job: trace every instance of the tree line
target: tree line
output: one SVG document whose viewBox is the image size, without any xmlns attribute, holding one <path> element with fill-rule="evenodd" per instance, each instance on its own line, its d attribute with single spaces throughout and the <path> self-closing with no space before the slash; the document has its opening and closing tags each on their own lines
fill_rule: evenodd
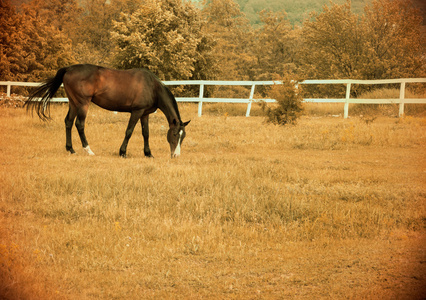
<svg viewBox="0 0 426 300">
<path fill-rule="evenodd" d="M 278 11 L 285 10 L 291 24 L 297 25 L 301 25 L 306 17 L 308 17 L 310 12 L 315 11 L 321 11 L 323 6 L 330 3 L 330 0 L 298 0 L 296 6 L 294 0 L 270 0 L 266 1 L 262 0 L 235 0 L 240 6 L 242 11 L 247 17 L 252 25 L 256 25 L 254 26 L 261 24 L 259 16 L 259 12 L 265 9 L 273 11 Z M 371 0 L 351 0 L 351 10 L 357 14 L 362 14 L 366 3 L 371 3 Z M 342 4 L 346 2 L 346 0 L 333 0 L 334 3 L 338 4 Z"/>
<path fill-rule="evenodd" d="M 254 27 L 234 0 L 206 0 L 202 3 L 178 0 L 32 0 L 17 6 L 7 0 L 0 0 L 0 80 L 39 81 L 54 74 L 58 68 L 77 63 L 89 63 L 118 68 L 149 68 L 163 80 L 203 79 L 238 80 L 272 80 L 284 74 L 307 79 L 379 79 L 409 77 L 425 77 L 426 65 L 421 13 L 415 8 L 410 0 L 375 0 L 365 6 L 362 14 L 355 14 L 351 8 L 351 1 L 340 4 L 330 2 L 319 11 L 310 13 L 298 27 L 290 22 L 286 11 L 263 10 L 258 13 L 259 21 Z"/>
</svg>

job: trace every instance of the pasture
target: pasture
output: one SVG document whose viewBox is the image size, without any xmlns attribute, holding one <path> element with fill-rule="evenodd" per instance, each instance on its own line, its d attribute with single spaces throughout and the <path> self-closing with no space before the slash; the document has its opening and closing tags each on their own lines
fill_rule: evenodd
<svg viewBox="0 0 426 300">
<path fill-rule="evenodd" d="M 52 121 L 45 123 L 17 108 L 0 107 L 0 298 L 11 299 L 348 299 L 420 299 L 425 297 L 426 275 L 425 233 L 426 207 L 426 119 L 419 117 L 394 118 L 380 117 L 369 123 L 357 117 L 348 118 L 306 115 L 295 126 L 281 127 L 264 123 L 263 117 L 230 116 L 225 106 L 213 106 L 199 119 L 196 104 L 179 104 L 182 120 L 191 120 L 179 159 L 170 159 L 170 149 L 166 140 L 167 122 L 161 111 L 150 116 L 150 144 L 154 159 L 144 158 L 142 133 L 138 124 L 129 143 L 127 159 L 120 158 L 118 153 L 128 121 L 129 114 L 116 114 L 91 106 L 86 123 L 86 136 L 96 156 L 90 157 L 83 152 L 75 127 L 73 133 L 75 156 L 66 153 L 64 119 L 68 106 L 52 105 Z"/>
</svg>

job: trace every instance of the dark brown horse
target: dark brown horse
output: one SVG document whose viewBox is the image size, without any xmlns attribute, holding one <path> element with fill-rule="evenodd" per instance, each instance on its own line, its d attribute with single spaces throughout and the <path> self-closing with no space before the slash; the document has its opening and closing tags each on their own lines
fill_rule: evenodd
<svg viewBox="0 0 426 300">
<path fill-rule="evenodd" d="M 179 156 L 182 142 L 185 136 L 185 127 L 190 121 L 183 123 L 180 116 L 175 98 L 168 88 L 153 74 L 145 69 L 115 70 L 93 65 L 83 64 L 85 65 L 75 65 L 58 70 L 56 76 L 49 79 L 32 93 L 26 102 L 27 109 L 36 109 L 37 114 L 43 120 L 50 119 L 50 101 L 63 82 L 69 101 L 69 110 L 65 119 L 66 135 L 66 150 L 75 154 L 72 144 L 71 133 L 74 121 L 83 146 L 87 153 L 94 155 L 87 141 L 84 130 L 86 117 L 90 101 L 107 110 L 132 113 L 125 133 L 125 137 L 119 152 L 120 156 L 126 157 L 126 149 L 136 124 L 140 119 L 142 126 L 142 132 L 144 140 L 144 154 L 148 157 L 152 157 L 149 145 L 149 129 L 148 125 L 149 115 L 159 108 L 165 115 L 169 124 L 167 139 L 170 145 L 172 158 Z"/>
</svg>

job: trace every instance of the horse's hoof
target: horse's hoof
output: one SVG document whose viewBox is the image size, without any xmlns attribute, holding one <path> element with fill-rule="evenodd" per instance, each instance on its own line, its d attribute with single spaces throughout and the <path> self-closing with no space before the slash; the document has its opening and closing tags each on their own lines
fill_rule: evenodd
<svg viewBox="0 0 426 300">
<path fill-rule="evenodd" d="M 145 153 L 145 157 L 148 158 L 154 158 L 154 156 L 150 153 Z"/>
<path fill-rule="evenodd" d="M 90 146 L 85 147 L 83 148 L 90 156 L 94 156 L 95 155 L 93 151 L 91 150 Z"/>
<path fill-rule="evenodd" d="M 66 147 L 67 152 L 70 154 L 75 154 L 75 152 L 73 148 L 70 148 Z"/>
<path fill-rule="evenodd" d="M 127 157 L 126 153 L 120 153 L 119 157 L 120 156 L 122 158 L 127 158 Z"/>
</svg>

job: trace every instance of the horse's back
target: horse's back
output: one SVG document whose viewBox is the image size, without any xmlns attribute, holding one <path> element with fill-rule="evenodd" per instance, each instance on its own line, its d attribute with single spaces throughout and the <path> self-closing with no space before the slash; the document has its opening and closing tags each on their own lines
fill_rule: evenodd
<svg viewBox="0 0 426 300">
<path fill-rule="evenodd" d="M 66 68 L 66 73 L 63 80 L 65 85 L 69 85 L 78 84 L 82 81 L 88 82 L 92 82 L 95 80 L 99 70 L 105 69 L 105 68 L 98 66 L 87 64 L 80 64 L 76 65 L 73 65 L 69 67 Z"/>
<path fill-rule="evenodd" d="M 154 106 L 156 101 L 156 91 L 161 84 L 157 78 L 152 73 L 147 70 L 142 69 L 120 70 L 111 69 L 93 65 L 75 65 L 68 68 L 64 78 L 64 84 L 68 94 L 73 98 L 78 98 L 77 102 L 92 102 L 103 108 L 110 110 L 125 111 L 131 111 L 135 109 L 141 109 Z"/>
</svg>

